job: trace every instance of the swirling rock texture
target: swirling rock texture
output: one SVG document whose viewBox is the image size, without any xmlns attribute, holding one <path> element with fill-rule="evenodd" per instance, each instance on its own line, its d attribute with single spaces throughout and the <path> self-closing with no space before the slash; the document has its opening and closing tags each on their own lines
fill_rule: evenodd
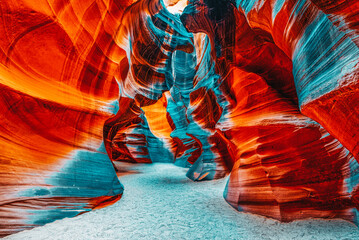
<svg viewBox="0 0 359 240">
<path fill-rule="evenodd" d="M 5 235 L 34 226 L 41 225 L 59 218 L 75 216 L 79 213 L 109 204 L 120 199 L 124 187 L 119 182 L 112 164 L 106 154 L 102 138 L 103 123 L 116 111 L 118 92 L 118 86 L 114 77 L 118 64 L 117 60 L 122 53 L 113 40 L 113 36 L 120 23 L 120 15 L 130 3 L 126 2 L 110 1 L 105 2 L 99 1 L 13 1 L 0 1 L 0 14 L 1 18 L 0 31 L 0 107 L 1 111 L 0 124 L 1 165 L 0 170 L 0 237 Z"/>
<path fill-rule="evenodd" d="M 358 26 L 359 6 L 357 1 L 261 0 L 202 0 L 180 1 L 141 0 L 137 1 L 111 0 L 10 0 L 0 2 L 0 54 L 1 120 L 0 236 L 107 205 L 120 199 L 123 189 L 111 161 L 144 162 L 167 161 L 189 168 L 187 176 L 195 181 L 216 179 L 231 173 L 224 194 L 226 200 L 238 210 L 255 213 L 286 221 L 310 217 L 338 217 L 357 222 L 359 165 L 356 160 L 359 156 L 358 139 L 359 117 L 357 107 L 359 101 L 358 86 Z M 183 13 L 172 11 L 176 4 L 182 8 L 188 4 Z"/>
<path fill-rule="evenodd" d="M 221 104 L 222 94 L 217 83 L 220 77 L 214 70 L 214 62 L 210 54 L 210 42 L 206 35 L 195 36 L 186 30 L 180 19 L 179 14 L 173 14 L 159 1 L 138 1 L 127 9 L 123 16 L 122 23 L 115 37 L 116 43 L 127 52 L 120 61 L 119 68 L 123 71 L 116 77 L 120 86 L 120 95 L 119 104 L 122 108 L 115 116 L 107 121 L 104 128 L 105 145 L 110 157 L 113 161 L 150 162 L 162 158 L 162 152 L 167 149 L 167 155 L 179 165 L 186 166 L 186 163 L 193 164 L 186 176 L 194 180 L 201 180 L 217 178 L 225 175 L 229 169 L 227 165 L 232 165 L 231 160 L 223 161 L 228 154 L 220 147 L 222 136 L 214 126 L 224 114 Z M 163 145 L 151 143 L 155 137 L 162 140 Z"/>
<path fill-rule="evenodd" d="M 227 201 L 238 210 L 256 213 L 285 221 L 309 217 L 340 217 L 356 222 L 357 191 L 356 184 L 358 165 L 354 157 L 356 140 L 346 140 L 350 137 L 355 138 L 352 131 L 345 133 L 340 125 L 357 117 L 355 110 L 351 111 L 350 118 L 343 121 L 340 116 L 345 116 L 346 109 L 332 104 L 326 110 L 321 106 L 337 100 L 349 108 L 355 107 L 355 86 L 357 82 L 358 48 L 348 28 L 341 32 L 316 5 L 306 1 L 243 1 L 238 3 L 227 1 L 194 1 L 185 11 L 182 18 L 189 31 L 207 33 L 214 46 L 212 50 L 217 66 L 216 70 L 223 78 L 220 88 L 230 103 L 228 107 L 228 120 L 219 126 L 235 148 L 235 162 L 224 195 Z M 343 97 L 344 92 L 352 97 Z"/>
<path fill-rule="evenodd" d="M 244 91 L 238 98 L 242 102 L 236 103 L 233 112 L 234 127 L 228 132 L 238 147 L 236 162 L 226 189 L 225 196 L 228 202 L 240 210 L 254 212 L 286 221 L 308 217 L 340 217 L 356 221 L 357 209 L 357 184 L 356 180 L 358 163 L 354 159 L 357 155 L 356 149 L 358 141 L 356 135 L 358 123 L 358 115 L 355 109 L 357 105 L 358 61 L 358 51 L 356 29 L 358 7 L 352 9 L 350 3 L 332 3 L 328 6 L 307 1 L 242 1 L 236 3 L 240 13 L 234 13 L 238 26 L 246 21 L 263 45 L 249 53 L 241 50 L 236 51 L 231 83 L 237 93 Z M 271 72 L 277 67 L 265 68 L 277 62 L 279 67 L 286 68 L 286 59 L 277 60 L 282 54 L 275 54 L 278 48 L 292 61 L 294 81 L 299 103 L 291 105 L 297 101 L 283 87 L 286 81 L 277 76 L 273 81 Z M 253 61 L 243 64 L 243 59 L 256 59 L 255 53 L 266 55 L 269 60 L 274 53 L 274 60 L 268 63 L 262 60 L 262 66 L 253 66 Z M 325 7 L 332 8 L 332 13 L 346 8 L 349 12 L 344 14 L 352 18 L 340 18 L 342 22 L 338 23 L 340 17 L 325 14 Z M 246 36 L 236 41 L 235 50 L 250 35 Z M 258 76 L 239 72 L 251 68 Z M 323 127 L 303 116 L 299 112 L 320 123 Z M 260 90 L 263 79 L 269 85 Z M 288 96 L 290 101 L 286 101 L 291 107 L 282 105 Z M 272 98 L 269 92 L 275 91 L 277 96 Z M 338 25 L 346 26 L 340 29 Z M 227 11 L 232 11 L 230 6 Z"/>
</svg>

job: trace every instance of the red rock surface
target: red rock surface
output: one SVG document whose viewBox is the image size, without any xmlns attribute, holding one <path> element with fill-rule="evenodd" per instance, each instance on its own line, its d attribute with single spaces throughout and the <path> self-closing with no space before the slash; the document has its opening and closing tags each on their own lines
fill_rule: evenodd
<svg viewBox="0 0 359 240">
<path fill-rule="evenodd" d="M 358 45 L 358 1 L 283 0 L 197 0 L 189 1 L 182 14 L 172 14 L 161 1 L 153 0 L 128 1 L 120 0 L 67 0 L 9 0 L 0 2 L 0 226 L 0 236 L 107 205 L 120 199 L 123 188 L 116 175 L 113 161 L 145 162 L 166 161 L 189 167 L 187 176 L 195 181 L 210 180 L 230 175 L 225 194 L 226 200 L 238 210 L 255 213 L 285 221 L 310 217 L 341 218 L 355 222 L 359 202 L 358 179 L 359 138 L 358 85 L 359 50 Z"/>
</svg>

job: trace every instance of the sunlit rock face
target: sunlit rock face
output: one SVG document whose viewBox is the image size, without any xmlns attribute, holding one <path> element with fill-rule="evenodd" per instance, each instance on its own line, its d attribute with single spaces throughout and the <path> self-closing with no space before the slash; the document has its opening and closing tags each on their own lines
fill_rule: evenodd
<svg viewBox="0 0 359 240">
<path fill-rule="evenodd" d="M 104 128 L 105 145 L 110 157 L 113 161 L 146 162 L 158 161 L 164 157 L 181 166 L 190 166 L 187 176 L 194 180 L 208 180 L 225 176 L 233 165 L 233 161 L 228 153 L 223 135 L 216 125 L 225 114 L 224 108 L 227 104 L 219 88 L 220 76 L 214 71 L 215 63 L 210 53 L 211 47 L 208 37 L 204 33 L 195 35 L 187 31 L 181 20 L 178 12 L 170 12 L 171 6 L 166 7 L 163 1 L 139 1 L 127 8 L 123 16 L 121 25 L 115 36 L 116 43 L 127 52 L 120 61 L 119 68 L 122 73 L 115 76 L 120 86 L 119 101 L 120 108 L 117 115 L 107 121 Z M 182 3 L 177 1 L 169 1 L 169 3 Z"/>
<path fill-rule="evenodd" d="M 226 200 L 234 207 L 240 211 L 250 212 L 275 218 L 284 221 L 288 221 L 310 217 L 339 217 L 349 220 L 355 220 L 355 213 L 352 209 L 357 206 L 351 195 L 357 176 L 358 164 L 350 152 L 346 149 L 331 135 L 321 126 L 307 117 L 301 115 L 291 103 L 281 98 L 277 92 L 268 86 L 262 78 L 252 73 L 247 73 L 236 69 L 230 76 L 233 80 L 235 88 L 242 101 L 235 105 L 232 114 L 233 127 L 224 133 L 236 147 L 236 161 L 227 184 L 224 194 Z"/>
<path fill-rule="evenodd" d="M 344 14 L 345 4 L 331 4 L 330 14 L 325 11 L 325 3 L 314 3 L 307 1 L 237 1 L 194 1 L 185 9 L 181 19 L 190 32 L 205 32 L 211 41 L 212 47 L 212 55 L 216 62 L 216 72 L 222 77 L 220 89 L 228 102 L 226 120 L 217 125 L 230 142 L 235 162 L 224 195 L 225 199 L 238 210 L 255 213 L 286 221 L 310 217 L 339 217 L 356 222 L 358 163 L 352 155 L 356 156 L 358 116 L 357 112 L 358 52 L 355 18 L 352 12 Z M 339 13 L 346 17 L 335 16 Z"/>
<path fill-rule="evenodd" d="M 0 160 L 0 236 L 107 205 L 119 200 L 123 190 L 112 161 L 124 161 L 136 163 L 171 162 L 189 168 L 187 176 L 194 181 L 210 180 L 230 175 L 224 194 L 226 200 L 238 210 L 255 213 L 285 221 L 311 217 L 339 217 L 355 222 L 359 202 L 358 183 L 358 117 L 358 1 L 308 1 L 252 0 L 235 1 L 215 0 L 167 1 L 153 0 L 128 1 L 116 0 L 65 0 L 10 0 L 0 2 L 0 103 L 1 107 L 0 130 L 1 155 Z"/>
<path fill-rule="evenodd" d="M 116 110 L 118 94 L 118 86 L 114 77 L 122 50 L 114 43 L 113 36 L 119 25 L 122 13 L 129 2 L 99 1 L 9 1 L 0 2 L 1 21 L 0 32 L 0 126 L 0 144 L 1 148 L 0 167 L 0 236 L 53 221 L 60 218 L 75 216 L 82 212 L 106 205 L 118 200 L 122 196 L 123 186 L 119 182 L 112 164 L 106 153 L 102 138 L 102 130 L 105 122 Z"/>
<path fill-rule="evenodd" d="M 302 1 L 237 1 L 237 5 L 245 11 L 249 25 L 254 29 L 262 32 L 267 36 L 293 60 L 293 73 L 301 111 L 306 115 L 317 121 L 324 127 L 358 158 L 358 134 L 358 112 L 355 107 L 358 99 L 358 45 L 358 14 L 359 10 L 357 1 Z"/>
</svg>

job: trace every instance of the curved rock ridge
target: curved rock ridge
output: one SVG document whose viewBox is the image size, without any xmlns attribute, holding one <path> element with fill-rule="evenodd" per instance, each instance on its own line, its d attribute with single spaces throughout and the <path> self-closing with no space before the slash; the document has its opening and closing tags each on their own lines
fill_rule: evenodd
<svg viewBox="0 0 359 240">
<path fill-rule="evenodd" d="M 301 112 L 319 123 L 324 127 L 358 158 L 358 135 L 353 133 L 358 132 L 358 113 L 354 108 L 358 95 L 358 56 L 359 52 L 358 43 L 358 1 L 332 1 L 328 2 L 320 1 L 302 1 L 237 1 L 239 8 L 243 8 L 246 13 L 247 21 L 252 28 L 263 33 L 267 36 L 292 59 L 294 79 L 299 100 L 299 105 Z"/>
<path fill-rule="evenodd" d="M 359 64 L 358 25 L 358 1 L 282 0 L 104 0 L 10 0 L 0 2 L 0 123 L 1 164 L 0 173 L 0 237 L 8 234 L 111 204 L 121 198 L 123 187 L 118 179 L 120 169 L 117 160 L 138 163 L 169 162 L 188 168 L 187 177 L 195 181 L 210 180 L 230 175 L 224 194 L 225 199 L 238 210 L 254 213 L 286 221 L 311 217 L 340 218 L 357 222 L 359 157 L 358 68 Z"/>
<path fill-rule="evenodd" d="M 127 51 L 120 62 L 119 67 L 121 74 L 115 75 L 120 87 L 119 100 L 120 109 L 117 114 L 106 122 L 104 128 L 104 136 L 106 149 L 110 157 L 114 161 L 145 162 L 159 161 L 163 158 L 163 154 L 171 161 L 181 166 L 190 166 L 187 176 L 194 180 L 208 180 L 225 176 L 233 164 L 225 145 L 221 142 L 224 138 L 220 129 L 215 126 L 225 114 L 224 108 L 227 104 L 219 88 L 220 76 L 214 71 L 215 64 L 210 53 L 211 47 L 210 41 L 205 34 L 193 34 L 187 31 L 180 18 L 179 14 L 169 12 L 162 1 L 138 1 L 129 7 L 123 15 L 122 23 L 115 36 L 116 44 Z"/>
<path fill-rule="evenodd" d="M 102 207 L 119 200 L 124 189 L 117 177 L 113 166 L 106 153 L 102 138 L 103 123 L 115 112 L 118 104 L 114 104 L 118 96 L 118 85 L 114 77 L 122 51 L 115 42 L 113 37 L 121 22 L 121 15 L 130 2 L 126 1 L 64 1 L 60 0 L 16 1 L 0 1 L 0 89 L 1 93 L 0 102 L 0 137 L 1 152 L 0 161 L 0 236 L 7 235 L 18 231 L 47 223 L 61 218 L 74 216 L 97 207 Z"/>
<path fill-rule="evenodd" d="M 346 28 L 339 28 L 332 15 L 324 13 L 325 4 L 318 6 L 308 1 L 238 1 L 209 1 L 193 1 L 185 10 L 181 18 L 190 32 L 205 32 L 213 43 L 212 54 L 216 62 L 216 71 L 224 79 L 220 87 L 229 103 L 227 119 L 221 126 L 225 136 L 234 146 L 234 165 L 224 195 L 227 201 L 238 210 L 256 213 L 285 221 L 311 217 L 338 217 L 357 222 L 357 177 L 358 165 L 356 158 L 358 115 L 356 109 L 358 74 L 358 47 L 356 43 L 355 25 L 341 19 Z"/>
</svg>

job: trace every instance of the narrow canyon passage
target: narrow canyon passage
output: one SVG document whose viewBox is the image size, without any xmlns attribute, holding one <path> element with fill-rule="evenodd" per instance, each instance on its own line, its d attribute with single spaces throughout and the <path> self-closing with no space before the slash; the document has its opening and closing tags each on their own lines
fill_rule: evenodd
<svg viewBox="0 0 359 240">
<path fill-rule="evenodd" d="M 9 236 L 5 239 L 121 239 L 287 239 L 359 239 L 359 230 L 354 224 L 341 220 L 305 220 L 288 223 L 283 223 L 256 215 L 237 212 L 225 202 L 222 196 L 225 185 L 225 179 L 202 182 L 193 182 L 185 177 L 186 169 L 164 163 L 131 165 L 121 163 L 122 169 L 133 173 L 120 176 L 120 181 L 125 185 L 125 191 L 122 199 L 113 205 L 105 208 L 92 211 L 74 218 L 68 218 L 50 223 L 44 226 Z"/>
</svg>

